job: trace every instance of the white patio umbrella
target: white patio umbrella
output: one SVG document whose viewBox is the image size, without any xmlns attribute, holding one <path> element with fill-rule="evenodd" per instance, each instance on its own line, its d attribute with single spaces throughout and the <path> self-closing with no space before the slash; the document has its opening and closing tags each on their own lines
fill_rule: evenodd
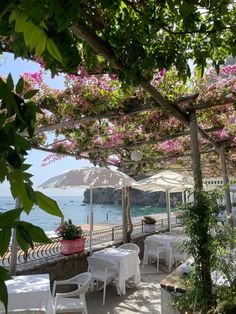
<svg viewBox="0 0 236 314">
<path fill-rule="evenodd" d="M 139 182 L 131 187 L 145 191 L 165 191 L 166 193 L 166 201 L 168 220 L 168 227 L 170 231 L 171 229 L 170 216 L 171 214 L 170 197 L 170 192 L 178 192 L 182 191 L 187 188 L 193 188 L 194 184 L 193 178 L 187 175 L 182 175 L 169 170 L 167 170 L 158 173 L 148 178 L 138 181 Z"/>
<path fill-rule="evenodd" d="M 83 168 L 71 169 L 64 172 L 56 176 L 49 179 L 38 187 L 45 188 L 64 188 L 62 189 L 79 187 L 84 188 L 90 188 L 90 253 L 92 250 L 92 241 L 93 221 L 92 198 L 92 190 L 95 188 L 108 188 L 106 187 L 118 188 L 131 186 L 137 183 L 134 179 L 123 173 L 118 171 L 114 171 L 108 168 L 97 167 L 93 167 L 89 168 Z"/>
</svg>

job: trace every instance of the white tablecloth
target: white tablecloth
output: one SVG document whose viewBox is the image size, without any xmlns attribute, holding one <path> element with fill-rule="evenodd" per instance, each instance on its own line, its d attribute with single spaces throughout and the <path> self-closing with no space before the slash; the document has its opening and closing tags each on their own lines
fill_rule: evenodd
<svg viewBox="0 0 236 314">
<path fill-rule="evenodd" d="M 15 278 L 7 281 L 6 280 L 6 284 L 8 292 L 8 310 L 11 311 L 18 309 L 18 310 L 23 309 L 27 310 L 32 309 L 39 309 L 46 310 L 46 314 L 52 314 L 53 312 L 52 300 L 50 288 L 50 282 L 48 274 L 39 274 L 35 275 L 24 275 L 12 277 Z M 3 309 L 0 304 L 0 310 L 3 311 Z"/>
<path fill-rule="evenodd" d="M 184 235 L 162 234 L 155 234 L 147 237 L 146 236 L 146 241 L 151 241 L 158 244 L 159 243 L 166 246 L 166 259 L 169 259 L 167 260 L 166 261 L 167 263 L 171 263 L 171 265 L 169 265 L 171 268 L 173 262 L 172 255 L 173 257 L 173 252 L 172 252 L 174 244 L 179 244 L 185 240 L 189 239 Z M 183 259 L 184 257 L 184 252 L 183 254 Z"/>
<path fill-rule="evenodd" d="M 121 249 L 117 248 L 109 248 L 99 251 L 93 253 L 93 256 L 104 259 L 108 261 L 115 262 L 118 264 L 119 268 L 119 275 L 118 277 L 119 287 L 122 295 L 126 293 L 125 285 L 125 282 L 127 279 L 132 277 L 135 285 L 138 286 L 140 282 L 140 267 L 139 269 L 140 260 L 137 252 L 130 250 Z"/>
<path fill-rule="evenodd" d="M 175 242 L 176 243 L 181 243 L 183 241 L 189 239 L 185 236 L 179 235 L 161 234 L 156 234 L 146 237 L 147 242 L 148 240 L 157 241 L 159 243 L 171 246 L 171 243 Z"/>
</svg>

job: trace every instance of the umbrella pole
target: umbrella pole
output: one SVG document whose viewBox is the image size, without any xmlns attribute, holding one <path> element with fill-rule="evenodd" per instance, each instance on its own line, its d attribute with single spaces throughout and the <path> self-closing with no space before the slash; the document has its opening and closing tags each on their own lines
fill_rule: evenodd
<svg viewBox="0 0 236 314">
<path fill-rule="evenodd" d="M 166 200 L 167 214 L 168 226 L 168 230 L 171 231 L 171 212 L 170 197 L 170 191 L 168 188 L 166 191 Z"/>
<path fill-rule="evenodd" d="M 92 241 L 93 225 L 93 212 L 92 207 L 93 195 L 93 191 L 91 187 L 90 190 L 90 220 L 89 218 L 90 224 L 90 228 L 89 239 L 90 255 L 92 254 Z"/>
</svg>

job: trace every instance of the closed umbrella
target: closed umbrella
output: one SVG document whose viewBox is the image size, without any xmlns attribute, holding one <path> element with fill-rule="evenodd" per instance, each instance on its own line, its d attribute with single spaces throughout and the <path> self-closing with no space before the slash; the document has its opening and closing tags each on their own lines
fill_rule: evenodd
<svg viewBox="0 0 236 314">
<path fill-rule="evenodd" d="M 92 190 L 95 188 L 105 188 L 107 187 L 118 188 L 131 186 L 137 183 L 136 181 L 127 175 L 121 172 L 112 170 L 108 168 L 98 167 L 93 167 L 89 168 L 83 168 L 71 169 L 49 179 L 38 187 L 45 188 L 73 188 L 77 187 L 90 189 L 90 251 L 92 251 L 92 241 L 93 221 L 92 198 Z"/>
<path fill-rule="evenodd" d="M 187 188 L 193 188 L 194 184 L 192 177 L 186 175 L 182 175 L 169 170 L 167 170 L 158 173 L 152 176 L 142 180 L 138 181 L 138 183 L 134 185 L 133 184 L 133 188 L 139 189 L 145 191 L 165 191 L 166 193 L 166 200 L 168 220 L 168 226 L 169 230 L 171 229 L 170 216 L 171 212 L 170 199 L 170 192 L 178 192 L 182 191 Z"/>
</svg>

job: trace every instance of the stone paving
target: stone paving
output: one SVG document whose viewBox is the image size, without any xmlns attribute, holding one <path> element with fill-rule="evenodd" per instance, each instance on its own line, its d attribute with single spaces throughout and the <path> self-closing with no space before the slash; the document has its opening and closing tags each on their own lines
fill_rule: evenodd
<svg viewBox="0 0 236 314">
<path fill-rule="evenodd" d="M 146 314 L 161 314 L 161 294 L 160 281 L 167 276 L 166 270 L 164 265 L 157 274 L 156 269 L 156 264 L 150 265 L 140 266 L 141 272 L 141 280 L 140 287 L 136 288 L 127 288 L 126 295 L 122 296 L 117 295 L 115 286 L 111 285 L 107 286 L 106 295 L 106 302 L 104 306 L 102 304 L 102 296 L 103 290 L 98 292 L 96 291 L 87 294 L 86 299 L 87 300 L 88 314 L 131 314 L 135 313 Z"/>
</svg>

